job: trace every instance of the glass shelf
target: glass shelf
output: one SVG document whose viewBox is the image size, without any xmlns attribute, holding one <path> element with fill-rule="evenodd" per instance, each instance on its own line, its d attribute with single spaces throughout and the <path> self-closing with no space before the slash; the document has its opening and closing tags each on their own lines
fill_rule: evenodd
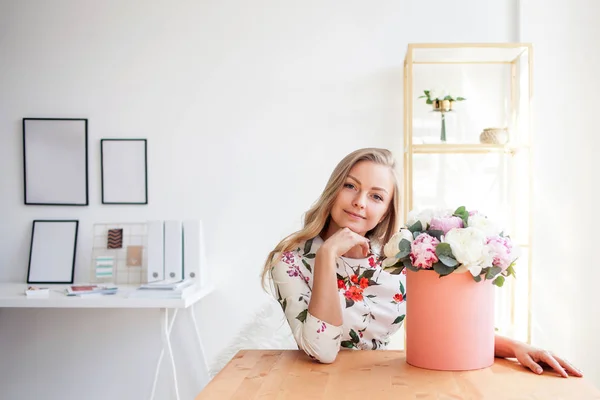
<svg viewBox="0 0 600 400">
<path fill-rule="evenodd" d="M 415 154 L 443 154 L 452 153 L 461 154 L 459 153 L 468 154 L 500 153 L 505 153 L 514 154 L 522 150 L 526 150 L 528 147 L 524 145 L 496 144 L 447 144 L 442 143 L 438 144 L 412 144 L 412 152 Z M 405 149 L 404 152 L 407 153 L 409 149 Z"/>
</svg>

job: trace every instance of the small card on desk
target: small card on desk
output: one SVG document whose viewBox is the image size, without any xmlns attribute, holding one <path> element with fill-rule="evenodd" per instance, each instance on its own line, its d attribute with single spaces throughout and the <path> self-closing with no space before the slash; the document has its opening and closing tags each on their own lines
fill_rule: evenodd
<svg viewBox="0 0 600 400">
<path fill-rule="evenodd" d="M 35 286 L 29 286 L 25 291 L 26 296 L 29 297 L 48 297 L 49 295 L 49 288 L 43 288 Z"/>
</svg>

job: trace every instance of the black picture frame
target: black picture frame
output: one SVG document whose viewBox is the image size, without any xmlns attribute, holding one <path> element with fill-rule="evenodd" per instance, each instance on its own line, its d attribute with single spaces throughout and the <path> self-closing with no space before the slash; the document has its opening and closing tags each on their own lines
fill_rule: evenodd
<svg viewBox="0 0 600 400">
<path fill-rule="evenodd" d="M 27 279 L 27 284 L 72 284 L 74 279 L 79 221 L 75 220 L 34 220 L 32 226 L 31 240 L 29 256 Z"/>
<path fill-rule="evenodd" d="M 148 168 L 147 139 L 139 138 L 106 138 L 101 140 L 100 150 L 101 166 L 101 204 L 140 205 L 148 205 Z"/>
<path fill-rule="evenodd" d="M 84 118 L 22 118 L 23 144 L 24 205 L 79 206 L 89 206 L 88 134 L 88 120 Z"/>
</svg>

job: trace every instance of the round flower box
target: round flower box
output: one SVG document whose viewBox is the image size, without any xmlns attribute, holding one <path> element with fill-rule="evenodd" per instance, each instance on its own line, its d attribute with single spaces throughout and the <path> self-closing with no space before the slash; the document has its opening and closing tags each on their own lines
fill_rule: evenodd
<svg viewBox="0 0 600 400">
<path fill-rule="evenodd" d="M 432 270 L 420 270 L 416 272 L 407 269 L 406 280 L 406 291 L 408 295 L 406 317 L 406 362 L 413 366 L 428 369 L 450 371 L 477 370 L 491 366 L 494 361 L 494 287 L 489 279 L 475 282 L 470 272 L 454 273 L 441 277 Z"/>
</svg>

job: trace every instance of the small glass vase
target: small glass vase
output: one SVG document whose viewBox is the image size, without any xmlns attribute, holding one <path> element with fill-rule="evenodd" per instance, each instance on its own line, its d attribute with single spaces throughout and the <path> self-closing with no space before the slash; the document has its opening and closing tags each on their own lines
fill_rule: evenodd
<svg viewBox="0 0 600 400">
<path fill-rule="evenodd" d="M 446 133 L 445 112 L 441 112 L 441 133 L 440 140 L 442 143 L 446 143 Z"/>
</svg>

